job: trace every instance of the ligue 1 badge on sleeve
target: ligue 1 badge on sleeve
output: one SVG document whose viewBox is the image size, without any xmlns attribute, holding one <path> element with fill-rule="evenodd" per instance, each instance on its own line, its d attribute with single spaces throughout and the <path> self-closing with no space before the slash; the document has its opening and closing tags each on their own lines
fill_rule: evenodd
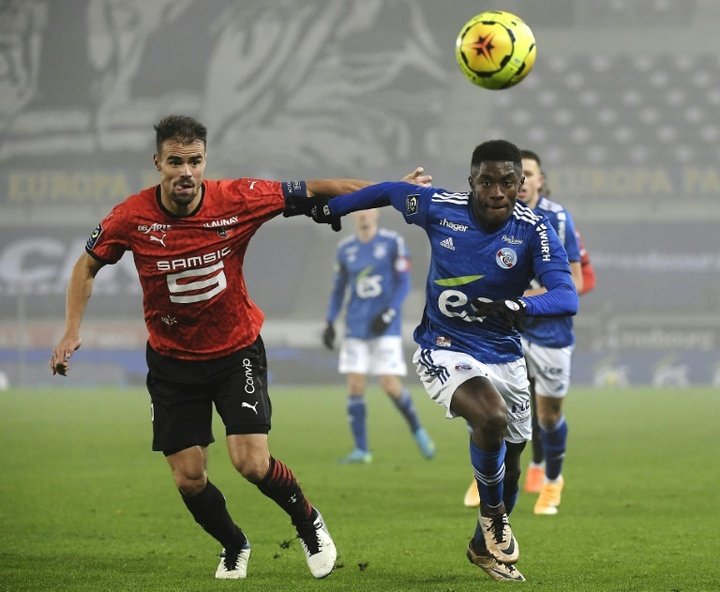
<svg viewBox="0 0 720 592">
<path fill-rule="evenodd" d="M 98 224 L 88 239 L 86 243 L 86 250 L 92 250 L 97 242 L 103 230 L 101 224 Z"/>
<path fill-rule="evenodd" d="M 406 196 L 406 205 L 405 212 L 408 216 L 416 214 L 418 210 L 418 206 L 419 194 L 412 194 Z"/>
</svg>

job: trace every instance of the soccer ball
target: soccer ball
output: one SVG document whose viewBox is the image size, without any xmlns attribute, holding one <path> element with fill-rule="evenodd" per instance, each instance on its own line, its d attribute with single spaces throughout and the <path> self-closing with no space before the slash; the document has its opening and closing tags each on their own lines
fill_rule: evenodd
<svg viewBox="0 0 720 592">
<path fill-rule="evenodd" d="M 528 25 L 516 15 L 503 11 L 486 11 L 470 19 L 462 28 L 456 40 L 456 59 L 463 74 L 473 83 L 484 88 L 496 90 L 512 87 L 524 79 L 533 67 L 536 56 L 536 48 L 534 34 Z"/>
</svg>

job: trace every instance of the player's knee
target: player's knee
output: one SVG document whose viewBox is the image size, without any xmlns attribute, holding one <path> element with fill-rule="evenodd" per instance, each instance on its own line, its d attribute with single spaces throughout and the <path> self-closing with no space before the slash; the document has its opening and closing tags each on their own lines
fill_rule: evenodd
<svg viewBox="0 0 720 592">
<path fill-rule="evenodd" d="M 233 464 L 235 468 L 245 479 L 254 484 L 260 483 L 268 472 L 269 466 L 269 458 L 262 457 L 258 455 L 246 455 L 241 458 L 236 459 Z"/>
<path fill-rule="evenodd" d="M 205 472 L 194 473 L 180 472 L 177 471 L 173 473 L 176 487 L 184 496 L 192 497 L 200 493 L 207 486 L 207 476 Z"/>
<path fill-rule="evenodd" d="M 542 413 L 538 414 L 538 422 L 541 428 L 546 431 L 554 431 L 559 423 L 561 417 L 561 413 L 549 411 L 549 412 Z"/>
<path fill-rule="evenodd" d="M 483 409 L 482 411 L 475 414 L 469 419 L 469 423 L 472 425 L 473 429 L 478 431 L 485 436 L 490 436 L 496 438 L 504 436 L 507 430 L 507 414 L 504 408 L 499 408 Z"/>
</svg>

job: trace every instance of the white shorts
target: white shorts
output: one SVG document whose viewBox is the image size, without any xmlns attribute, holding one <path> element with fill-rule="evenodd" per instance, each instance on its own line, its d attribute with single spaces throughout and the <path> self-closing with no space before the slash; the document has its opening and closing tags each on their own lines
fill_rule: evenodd
<svg viewBox="0 0 720 592">
<path fill-rule="evenodd" d="M 367 340 L 355 338 L 348 338 L 344 340 L 340 349 L 338 371 L 342 374 L 358 374 L 382 376 L 404 376 L 408 373 L 402 346 L 402 338 L 398 336 L 383 336 Z"/>
<path fill-rule="evenodd" d="M 417 348 L 413 358 L 417 373 L 431 399 L 446 408 L 446 418 L 453 418 L 457 416 L 450 410 L 451 399 L 458 387 L 472 377 L 482 376 L 488 378 L 503 398 L 508 409 L 508 433 L 505 438 L 510 443 L 521 443 L 530 440 L 532 435 L 529 384 L 524 358 L 506 364 L 483 364 L 468 354 L 446 350 L 437 350 Z"/>
<path fill-rule="evenodd" d="M 567 394 L 570 384 L 571 362 L 574 345 L 561 348 L 551 348 L 532 343 L 524 339 L 521 339 L 529 377 L 535 380 L 535 393 L 545 397 L 562 398 Z"/>
</svg>

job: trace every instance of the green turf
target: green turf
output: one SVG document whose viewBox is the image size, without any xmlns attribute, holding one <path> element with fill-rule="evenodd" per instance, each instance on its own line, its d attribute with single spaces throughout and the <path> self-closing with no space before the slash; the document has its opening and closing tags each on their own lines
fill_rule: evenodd
<svg viewBox="0 0 720 592">
<path fill-rule="evenodd" d="M 369 394 L 369 425 L 375 463 L 365 466 L 337 466 L 337 458 L 351 447 L 345 420 L 343 388 L 273 389 L 274 426 L 270 449 L 295 471 L 311 500 L 321 507 L 340 551 L 339 568 L 325 581 L 312 580 L 285 514 L 232 471 L 221 440 L 211 448 L 210 476 L 226 495 L 231 512 L 254 543 L 247 581 L 220 582 L 213 579 L 218 546 L 194 524 L 180 501 L 162 456 L 149 451 L 150 424 L 147 396 L 143 390 L 53 391 L 12 390 L 0 394 L 0 591 L 193 591 L 242 589 L 249 591 L 401 591 L 453 592 L 496 589 L 497 585 L 468 563 L 463 553 L 474 524 L 474 512 L 461 504 L 470 476 L 466 433 L 460 420 L 446 421 L 442 412 L 417 388 L 414 392 L 420 413 L 439 447 L 435 461 L 422 460 L 393 406 L 374 388 Z M 532 516 L 532 496 L 522 495 L 511 520 L 523 553 L 518 566 L 528 579 L 522 589 L 548 591 L 703 591 L 719 589 L 720 392 L 711 389 L 606 391 L 574 389 L 566 404 L 571 432 L 561 513 L 553 518 Z"/>
</svg>

